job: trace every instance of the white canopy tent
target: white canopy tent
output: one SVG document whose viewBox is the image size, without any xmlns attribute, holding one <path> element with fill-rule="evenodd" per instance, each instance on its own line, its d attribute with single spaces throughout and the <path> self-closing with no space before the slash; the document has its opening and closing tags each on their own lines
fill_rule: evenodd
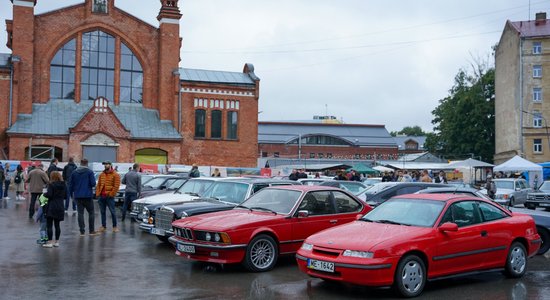
<svg viewBox="0 0 550 300">
<path fill-rule="evenodd" d="M 372 168 L 381 172 L 390 172 L 394 171 L 394 169 L 382 166 L 376 166 Z"/>
<path fill-rule="evenodd" d="M 520 157 L 516 155 L 509 160 L 493 168 L 494 172 L 528 172 L 529 176 L 528 175 L 529 185 L 533 187 L 534 177 L 538 174 L 539 182 L 542 177 L 543 167 L 537 164 L 531 162 Z"/>
<path fill-rule="evenodd" d="M 475 184 L 477 179 L 477 170 L 481 169 L 480 176 L 478 177 L 482 180 L 485 180 L 485 172 L 482 170 L 485 168 L 492 168 L 494 165 L 481 161 L 470 158 L 462 161 L 455 161 L 449 164 L 449 167 L 456 169 L 458 169 L 462 172 L 463 176 L 464 182 L 465 183 Z"/>
</svg>

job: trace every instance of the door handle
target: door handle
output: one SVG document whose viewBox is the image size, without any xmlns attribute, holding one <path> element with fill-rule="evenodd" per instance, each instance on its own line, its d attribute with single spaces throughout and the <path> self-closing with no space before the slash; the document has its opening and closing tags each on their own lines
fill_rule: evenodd
<svg viewBox="0 0 550 300">
<path fill-rule="evenodd" d="M 333 220 L 335 219 L 328 221 L 332 224 L 334 224 L 338 222 L 338 220 Z"/>
<path fill-rule="evenodd" d="M 483 230 L 482 232 L 481 230 L 481 235 L 482 237 L 486 237 L 487 235 L 487 231 Z"/>
</svg>

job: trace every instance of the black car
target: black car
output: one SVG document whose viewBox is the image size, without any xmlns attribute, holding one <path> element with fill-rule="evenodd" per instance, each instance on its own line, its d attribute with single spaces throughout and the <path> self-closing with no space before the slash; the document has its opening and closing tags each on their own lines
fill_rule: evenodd
<svg viewBox="0 0 550 300">
<path fill-rule="evenodd" d="M 163 242 L 168 242 L 168 238 L 173 235 L 172 222 L 179 219 L 194 215 L 226 210 L 230 210 L 263 188 L 271 186 L 288 185 L 300 185 L 300 183 L 295 181 L 253 178 L 240 178 L 238 179 L 229 179 L 214 182 L 205 192 L 202 197 L 191 201 L 182 202 L 178 204 L 155 204 L 147 206 L 144 209 L 149 215 L 147 222 L 142 222 L 139 227 L 141 229 L 155 235 Z"/>
<path fill-rule="evenodd" d="M 386 182 L 382 183 L 379 183 L 372 186 L 356 196 L 361 199 L 365 201 L 370 205 L 374 207 L 395 196 L 406 194 L 412 194 L 424 189 L 432 188 L 445 187 L 452 187 L 451 185 L 434 183 L 416 182 Z M 382 189 L 378 189 L 377 186 L 382 186 Z"/>
<path fill-rule="evenodd" d="M 336 187 L 345 190 L 349 191 L 355 195 L 366 189 L 369 186 L 359 181 L 353 181 L 333 180 L 327 180 L 321 183 L 318 185 L 323 186 L 327 186 Z"/>
<path fill-rule="evenodd" d="M 513 212 L 521 213 L 530 215 L 534 220 L 536 225 L 537 231 L 540 236 L 542 240 L 541 246 L 537 254 L 541 255 L 547 252 L 550 248 L 550 214 L 546 212 L 542 211 L 531 210 L 506 206 L 506 208 Z M 416 193 L 445 193 L 464 194 L 482 198 L 489 199 L 485 194 L 476 189 L 463 187 L 459 187 L 457 188 L 437 188 L 422 190 Z"/>
</svg>

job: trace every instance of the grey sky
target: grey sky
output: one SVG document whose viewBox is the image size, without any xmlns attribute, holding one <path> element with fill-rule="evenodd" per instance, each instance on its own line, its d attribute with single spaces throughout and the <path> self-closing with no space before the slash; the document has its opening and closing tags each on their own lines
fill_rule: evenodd
<svg viewBox="0 0 550 300">
<path fill-rule="evenodd" d="M 549 11 L 550 1 L 524 0 L 455 0 L 451 1 L 431 0 L 397 1 L 345 0 L 186 0 L 178 2 L 183 15 L 180 25 L 183 42 L 181 67 L 240 72 L 247 61 L 254 64 L 256 73 L 261 79 L 259 108 L 261 121 L 284 120 L 309 120 L 314 115 L 332 114 L 347 123 L 362 124 L 384 124 L 388 130 L 398 130 L 407 125 L 418 125 L 427 131 L 431 131 L 432 110 L 438 105 L 438 100 L 447 96 L 455 75 L 460 68 L 466 68 L 477 59 L 492 61 L 491 47 L 497 43 L 507 18 L 514 21 L 532 19 L 537 11 Z M 160 6 L 159 0 L 115 0 L 116 6 L 153 25 L 158 26 L 157 16 Z M 40 13 L 83 2 L 78 0 L 39 0 L 34 12 Z M 0 5 L 0 17 L 11 19 L 11 2 L 3 0 Z M 0 52 L 10 53 L 6 46 L 5 30 L 0 36 Z"/>
</svg>

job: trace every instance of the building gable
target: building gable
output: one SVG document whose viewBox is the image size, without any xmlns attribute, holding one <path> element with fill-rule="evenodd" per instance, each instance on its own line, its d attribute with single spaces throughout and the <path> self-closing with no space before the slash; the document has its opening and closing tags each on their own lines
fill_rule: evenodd
<svg viewBox="0 0 550 300">
<path fill-rule="evenodd" d="M 130 131 L 126 129 L 110 108 L 108 105 L 109 101 L 101 96 L 94 101 L 94 105 L 92 107 L 73 128 L 69 128 L 71 133 L 94 133 L 101 132 L 115 138 L 121 138 L 126 139 L 130 137 Z"/>
</svg>

